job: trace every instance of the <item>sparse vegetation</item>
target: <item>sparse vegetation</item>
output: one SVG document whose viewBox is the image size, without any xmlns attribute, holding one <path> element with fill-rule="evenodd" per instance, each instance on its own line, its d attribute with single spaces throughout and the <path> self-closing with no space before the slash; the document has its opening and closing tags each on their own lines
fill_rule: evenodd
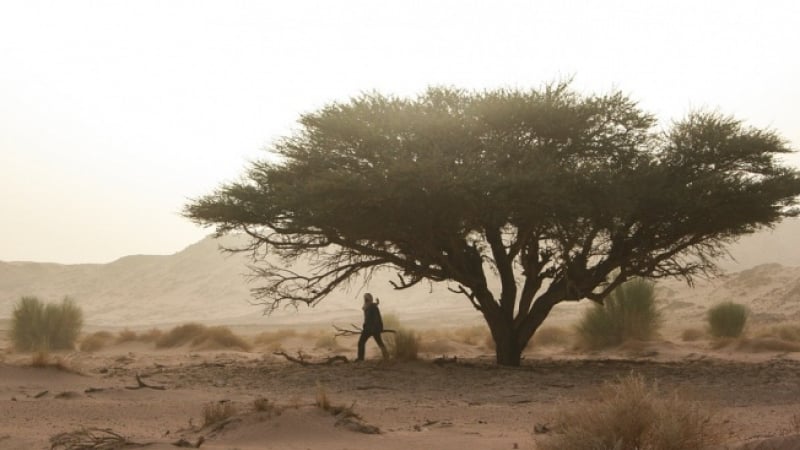
<svg viewBox="0 0 800 450">
<path fill-rule="evenodd" d="M 50 438 L 51 450 L 109 450 L 118 449 L 126 447 L 140 447 L 144 445 L 129 440 L 123 436 L 109 429 L 91 427 L 89 428 L 82 428 L 76 431 L 60 433 L 55 435 Z"/>
<path fill-rule="evenodd" d="M 115 337 L 109 332 L 105 331 L 98 331 L 85 337 L 81 340 L 80 347 L 80 351 L 93 352 L 98 351 L 107 346 Z"/>
<path fill-rule="evenodd" d="M 196 348 L 206 349 L 235 348 L 247 351 L 252 347 L 244 339 L 234 334 L 229 328 L 220 326 L 216 327 L 207 327 L 203 325 L 195 323 L 188 323 L 174 328 L 155 339 L 155 344 L 157 348 L 173 348 L 188 344 Z"/>
<path fill-rule="evenodd" d="M 677 393 L 660 394 L 656 385 L 650 385 L 640 376 L 631 374 L 601 388 L 594 400 L 563 406 L 557 418 L 556 433 L 537 442 L 537 448 L 548 450 L 646 449 L 651 450 L 700 450 L 712 448 L 717 439 L 710 425 L 711 415 L 698 404 L 681 398 Z"/>
<path fill-rule="evenodd" d="M 314 346 L 315 349 L 321 349 L 337 351 L 342 349 L 342 347 L 337 340 L 335 336 L 329 334 L 325 334 L 317 337 Z"/>
<path fill-rule="evenodd" d="M 22 297 L 13 310 L 10 337 L 16 351 L 44 351 L 51 350 L 72 349 L 83 325 L 83 315 L 81 309 L 70 299 L 65 297 L 60 304 L 45 304 L 35 297 Z"/>
<path fill-rule="evenodd" d="M 531 341 L 534 347 L 545 346 L 569 346 L 573 341 L 574 335 L 570 331 L 563 328 L 552 326 L 546 326 L 537 330 Z"/>
<path fill-rule="evenodd" d="M 253 402 L 253 406 L 256 412 L 267 412 L 269 417 L 275 416 L 279 416 L 282 414 L 283 408 L 272 402 L 268 399 L 264 397 L 257 397 Z"/>
<path fill-rule="evenodd" d="M 701 339 L 706 336 L 706 332 L 699 328 L 689 328 L 684 330 L 681 334 L 681 339 L 685 342 L 693 342 Z"/>
<path fill-rule="evenodd" d="M 388 313 L 383 319 L 385 329 L 391 329 L 395 331 L 394 333 L 384 333 L 383 337 L 389 353 L 390 358 L 404 361 L 417 360 L 420 346 L 420 339 L 418 334 L 413 330 L 403 327 L 397 317 Z"/>
<path fill-rule="evenodd" d="M 709 310 L 707 318 L 710 332 L 714 337 L 733 338 L 741 336 L 747 320 L 747 310 L 743 305 L 731 302 L 723 302 L 716 305 Z"/>
<path fill-rule="evenodd" d="M 652 282 L 642 279 L 633 279 L 619 286 L 606 297 L 602 305 L 597 304 L 587 311 L 577 328 L 578 336 L 583 347 L 595 349 L 619 345 L 627 340 L 649 340 L 654 336 L 661 323 L 661 316 L 656 307 L 654 286 Z"/>
<path fill-rule="evenodd" d="M 237 412 L 235 407 L 230 401 L 220 401 L 205 404 L 203 408 L 203 427 L 205 427 L 216 424 L 234 416 Z"/>
<path fill-rule="evenodd" d="M 136 332 L 126 328 L 119 332 L 116 339 L 116 343 L 122 343 L 131 342 L 139 340 L 139 337 Z"/>
<path fill-rule="evenodd" d="M 50 354 L 46 351 L 38 351 L 31 356 L 30 367 L 39 368 L 53 368 L 62 371 L 72 373 L 79 373 L 81 372 L 71 367 L 61 358 L 52 358 Z"/>
</svg>

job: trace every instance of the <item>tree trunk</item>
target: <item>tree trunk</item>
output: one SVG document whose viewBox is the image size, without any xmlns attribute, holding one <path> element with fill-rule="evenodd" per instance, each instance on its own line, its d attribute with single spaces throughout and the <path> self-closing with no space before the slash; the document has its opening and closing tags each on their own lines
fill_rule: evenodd
<svg viewBox="0 0 800 450">
<path fill-rule="evenodd" d="M 520 366 L 521 362 L 521 353 L 523 349 L 519 344 L 518 333 L 514 328 L 512 323 L 506 323 L 500 320 L 491 320 L 487 318 L 492 335 L 495 343 L 496 357 L 496 361 L 498 365 L 515 366 Z"/>
</svg>

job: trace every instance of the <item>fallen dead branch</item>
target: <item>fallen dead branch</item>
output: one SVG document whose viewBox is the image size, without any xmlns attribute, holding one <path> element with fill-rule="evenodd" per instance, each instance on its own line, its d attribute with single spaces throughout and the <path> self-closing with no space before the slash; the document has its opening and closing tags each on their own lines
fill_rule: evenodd
<svg viewBox="0 0 800 450">
<path fill-rule="evenodd" d="M 336 337 L 347 336 L 357 336 L 362 334 L 363 329 L 354 324 L 351 324 L 351 328 L 343 328 L 333 325 L 333 327 L 336 331 L 335 335 Z M 381 333 L 396 333 L 396 330 L 388 329 L 384 329 Z"/>
<path fill-rule="evenodd" d="M 147 388 L 157 390 L 166 390 L 166 386 L 149 385 L 143 382 L 140 376 L 141 375 L 136 374 L 135 378 L 137 382 L 137 386 L 125 386 L 126 389 L 134 390 L 138 389 Z"/>
<path fill-rule="evenodd" d="M 130 441 L 126 438 L 110 429 L 94 428 L 84 428 L 75 431 L 60 433 L 50 438 L 51 450 L 114 450 L 126 447 L 141 447 L 147 445 Z"/>
<path fill-rule="evenodd" d="M 298 352 L 298 356 L 294 357 L 282 351 L 274 352 L 275 355 L 282 356 L 289 361 L 295 363 L 305 366 L 314 365 L 331 365 L 337 362 L 348 363 L 349 361 L 346 357 L 342 355 L 338 355 L 329 357 L 322 361 L 313 362 L 306 359 L 306 356 L 302 352 Z"/>
</svg>

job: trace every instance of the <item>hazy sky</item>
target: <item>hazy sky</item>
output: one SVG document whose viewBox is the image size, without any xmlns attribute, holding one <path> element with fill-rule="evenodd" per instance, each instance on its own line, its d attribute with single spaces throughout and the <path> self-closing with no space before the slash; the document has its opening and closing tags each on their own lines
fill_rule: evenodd
<svg viewBox="0 0 800 450">
<path fill-rule="evenodd" d="M 700 106 L 730 113 L 754 125 L 774 128 L 800 148 L 800 2 L 794 1 L 380 1 L 62 1 L 0 0 L 0 261 L 107 262 L 128 254 L 172 254 L 209 233 L 178 215 L 184 203 L 241 174 L 248 161 L 261 157 L 268 143 L 291 130 L 298 115 L 369 90 L 412 96 L 432 84 L 471 88 L 532 87 L 574 74 L 574 87 L 586 92 L 622 89 L 667 123 Z"/>
</svg>

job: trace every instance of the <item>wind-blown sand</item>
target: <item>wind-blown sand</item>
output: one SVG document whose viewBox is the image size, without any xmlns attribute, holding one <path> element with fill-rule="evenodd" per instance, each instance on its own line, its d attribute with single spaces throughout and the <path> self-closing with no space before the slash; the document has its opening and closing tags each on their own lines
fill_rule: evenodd
<svg viewBox="0 0 800 450">
<path fill-rule="evenodd" d="M 677 280 L 660 282 L 656 289 L 666 322 L 659 339 L 604 352 L 580 352 L 570 345 L 530 346 L 521 368 L 496 368 L 483 334 L 465 328 L 483 323 L 467 300 L 436 286 L 394 293 L 387 284 L 388 274 L 379 275 L 368 288 L 382 298 L 381 309 L 423 333 L 422 360 L 414 362 L 381 362 L 373 343 L 369 343 L 367 363 L 339 363 L 326 366 L 301 366 L 273 353 L 281 347 L 291 356 L 301 351 L 315 362 L 339 353 L 350 359 L 355 355 L 355 337 L 337 338 L 335 345 L 320 344 L 333 336 L 332 324 L 344 326 L 361 320 L 360 289 L 337 293 L 314 309 L 281 310 L 266 318 L 249 301 L 248 286 L 242 282 L 246 261 L 239 256 L 219 255 L 217 242 L 206 239 L 172 256 L 129 256 L 109 264 L 68 266 L 36 263 L 0 263 L 0 449 L 48 449 L 51 436 L 87 427 L 108 428 L 132 441 L 153 444 L 146 448 L 171 449 L 181 439 L 208 449 L 533 449 L 541 437 L 533 429 L 552 428 L 558 403 L 583 400 L 602 383 L 634 372 L 656 381 L 666 391 L 675 388 L 716 411 L 711 424 L 720 431 L 720 448 L 800 448 L 800 353 L 754 339 L 759 329 L 779 324 L 800 322 L 800 254 L 790 245 L 800 234 L 797 220 L 769 235 L 755 235 L 732 250 L 739 260 L 723 278 L 698 282 L 693 290 Z M 71 295 L 86 312 L 86 333 L 105 329 L 115 334 L 127 326 L 138 332 L 157 326 L 164 330 L 179 323 L 225 324 L 252 341 L 258 332 L 291 328 L 299 331 L 272 342 L 256 344 L 251 351 L 201 350 L 187 346 L 162 350 L 147 342 L 112 343 L 97 352 L 73 351 L 51 355 L 79 373 L 29 366 L 32 355 L 13 352 L 6 337 L 12 305 L 21 295 L 36 295 L 48 301 Z M 707 307 L 725 299 L 744 303 L 751 309 L 750 339 L 721 344 L 704 337 L 689 343 L 679 337 L 688 328 L 701 328 Z M 364 422 L 345 423 L 314 405 L 319 389 L 323 389 L 333 405 L 351 406 Z M 203 427 L 203 407 L 220 402 L 232 403 L 239 412 L 222 425 Z M 558 305 L 545 326 L 572 327 L 588 303 Z M 283 410 L 280 414 L 254 411 L 253 401 L 264 397 Z M 364 424 L 379 427 L 381 434 L 366 434 L 356 430 Z M 147 385 L 164 386 L 163 390 L 136 387 L 138 374 Z M 775 250 L 767 256 L 754 257 L 756 247 Z M 765 447 L 762 438 L 782 438 Z M 460 338 L 454 329 L 465 329 Z"/>
</svg>

